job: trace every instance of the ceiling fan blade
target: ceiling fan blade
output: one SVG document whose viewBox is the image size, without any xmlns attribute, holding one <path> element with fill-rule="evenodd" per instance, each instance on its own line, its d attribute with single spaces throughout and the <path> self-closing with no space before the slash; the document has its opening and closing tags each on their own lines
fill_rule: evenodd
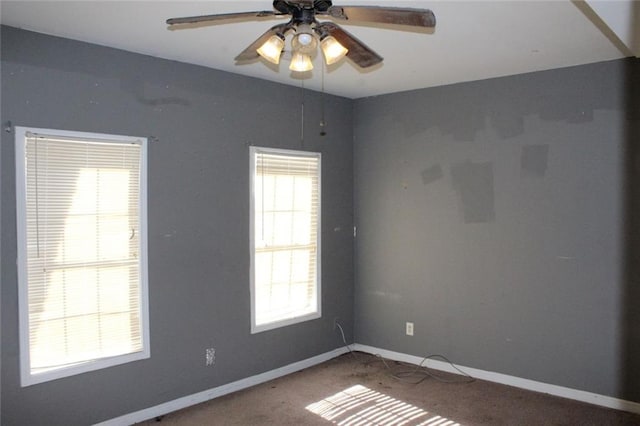
<svg viewBox="0 0 640 426">
<path fill-rule="evenodd" d="M 383 61 L 383 58 L 351 34 L 332 22 L 322 22 L 315 27 L 322 34 L 327 33 L 332 36 L 341 44 L 348 49 L 346 56 L 362 68 L 367 68 L 377 64 Z"/>
<path fill-rule="evenodd" d="M 235 57 L 235 61 L 244 61 L 256 59 L 260 56 L 257 52 L 257 49 L 263 45 L 271 36 L 279 34 L 283 34 L 287 31 L 292 27 L 291 23 L 287 22 L 287 23 L 275 25 L 263 34 L 257 39 L 238 55 Z"/>
<path fill-rule="evenodd" d="M 436 24 L 435 14 L 430 10 L 424 9 L 388 7 L 364 6 L 331 6 L 328 10 L 328 15 L 334 18 L 347 20 L 354 22 L 391 24 L 400 25 L 422 27 L 434 27 Z"/>
<path fill-rule="evenodd" d="M 214 23 L 221 21 L 237 19 L 246 19 L 267 17 L 284 15 L 284 14 L 271 11 L 255 11 L 253 12 L 227 13 L 198 16 L 175 18 L 166 19 L 166 23 L 169 25 L 192 24 L 209 22 Z"/>
</svg>

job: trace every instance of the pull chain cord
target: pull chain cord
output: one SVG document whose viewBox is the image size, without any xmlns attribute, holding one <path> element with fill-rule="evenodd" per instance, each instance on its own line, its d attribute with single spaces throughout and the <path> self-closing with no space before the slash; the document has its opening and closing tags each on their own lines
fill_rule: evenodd
<svg viewBox="0 0 640 426">
<path fill-rule="evenodd" d="M 304 105 L 305 101 L 304 86 L 304 79 L 302 79 L 301 82 L 301 147 L 304 148 Z"/>
<path fill-rule="evenodd" d="M 322 61 L 321 78 L 321 119 L 319 124 L 320 126 L 320 136 L 326 136 L 325 123 L 325 89 L 324 85 L 325 65 L 324 61 Z"/>
</svg>

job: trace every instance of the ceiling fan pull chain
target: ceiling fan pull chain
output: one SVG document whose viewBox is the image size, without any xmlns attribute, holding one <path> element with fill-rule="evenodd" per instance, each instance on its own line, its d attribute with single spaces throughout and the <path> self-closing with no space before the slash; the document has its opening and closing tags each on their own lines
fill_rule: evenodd
<svg viewBox="0 0 640 426">
<path fill-rule="evenodd" d="M 304 105 L 305 101 L 304 86 L 304 79 L 301 79 L 301 147 L 304 148 Z"/>
<path fill-rule="evenodd" d="M 326 126 L 325 117 L 325 89 L 324 85 L 325 71 L 325 65 L 326 64 L 322 63 L 321 67 L 321 109 L 320 132 L 320 136 L 326 136 L 325 124 Z"/>
</svg>

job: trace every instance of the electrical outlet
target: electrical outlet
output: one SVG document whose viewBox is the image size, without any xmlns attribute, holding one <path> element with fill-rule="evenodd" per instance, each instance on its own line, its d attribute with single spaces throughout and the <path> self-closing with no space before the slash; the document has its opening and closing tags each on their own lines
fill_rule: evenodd
<svg viewBox="0 0 640 426">
<path fill-rule="evenodd" d="M 414 323 L 412 322 L 406 322 L 406 335 L 411 336 L 415 335 L 414 334 Z"/>
<path fill-rule="evenodd" d="M 207 366 L 211 366 L 215 364 L 215 349 L 213 348 L 206 348 L 205 353 L 205 365 Z"/>
</svg>

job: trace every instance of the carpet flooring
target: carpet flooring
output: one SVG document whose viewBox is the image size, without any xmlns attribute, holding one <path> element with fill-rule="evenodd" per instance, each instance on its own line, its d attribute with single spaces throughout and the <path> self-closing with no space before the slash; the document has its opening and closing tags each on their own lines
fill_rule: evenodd
<svg viewBox="0 0 640 426">
<path fill-rule="evenodd" d="M 470 381 L 467 377 L 429 370 L 436 378 L 427 375 L 407 374 L 415 367 L 391 361 L 385 365 L 379 357 L 357 352 L 353 354 L 346 354 L 311 368 L 142 423 L 147 426 L 262 425 L 282 425 L 407 426 L 504 425 L 640 425 L 640 415 L 606 408 L 481 380 Z"/>
</svg>

